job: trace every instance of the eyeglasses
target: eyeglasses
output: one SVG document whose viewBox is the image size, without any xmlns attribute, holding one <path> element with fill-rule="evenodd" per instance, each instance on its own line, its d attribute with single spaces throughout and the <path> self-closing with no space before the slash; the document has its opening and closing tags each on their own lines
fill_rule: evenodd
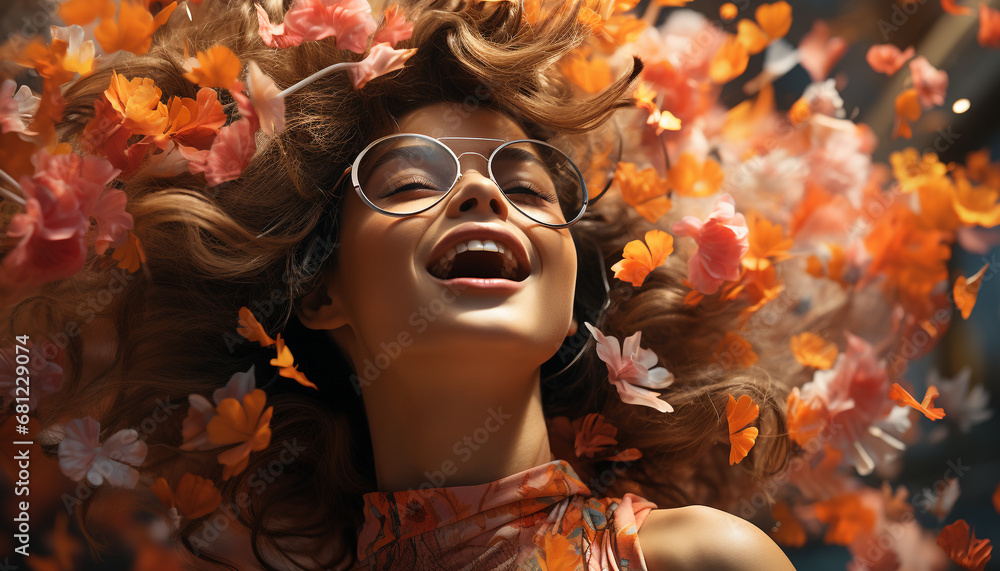
<svg viewBox="0 0 1000 571">
<path fill-rule="evenodd" d="M 513 207 L 532 220 L 548 227 L 565 228 L 579 220 L 588 205 L 587 187 L 581 171 L 565 152 L 546 142 L 532 139 L 508 140 L 466 137 L 445 137 L 437 138 L 415 133 L 400 133 L 381 138 L 368 145 L 342 175 L 341 180 L 350 172 L 354 188 L 363 202 L 378 212 L 395 217 L 404 217 L 426 211 L 441 201 L 456 185 L 461 175 L 460 157 L 470 154 L 479 156 L 487 160 L 487 173 Z M 488 156 L 481 152 L 467 151 L 457 155 L 445 141 L 468 141 L 468 145 L 484 152 L 499 143 Z"/>
</svg>

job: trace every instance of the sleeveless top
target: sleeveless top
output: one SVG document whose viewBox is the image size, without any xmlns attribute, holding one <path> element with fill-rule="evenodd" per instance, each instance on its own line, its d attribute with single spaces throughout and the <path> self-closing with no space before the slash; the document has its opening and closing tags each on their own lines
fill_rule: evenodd
<svg viewBox="0 0 1000 571">
<path fill-rule="evenodd" d="M 656 504 L 632 493 L 626 493 L 623 498 L 595 498 L 567 462 L 559 459 L 486 484 L 388 492 L 373 492 L 364 495 L 365 520 L 359 533 L 357 570 L 423 569 L 469 571 L 517 570 L 542 571 L 646 571 L 646 567 L 637 538 L 639 528 Z"/>
</svg>

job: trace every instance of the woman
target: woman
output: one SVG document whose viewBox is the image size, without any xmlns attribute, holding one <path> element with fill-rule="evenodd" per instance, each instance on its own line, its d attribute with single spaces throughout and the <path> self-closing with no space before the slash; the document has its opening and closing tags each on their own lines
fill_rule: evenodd
<svg viewBox="0 0 1000 571">
<path fill-rule="evenodd" d="M 138 426 L 166 399 L 191 404 L 142 435 L 149 452 L 135 467 L 177 519 L 176 487 L 186 473 L 221 492 L 221 508 L 195 516 L 181 514 L 177 535 L 199 557 L 211 559 L 213 515 L 229 513 L 250 530 L 252 553 L 267 568 L 648 568 L 791 569 L 777 545 L 754 525 L 706 505 L 728 507 L 786 460 L 782 394 L 765 379 L 713 369 L 709 337 L 737 318 L 739 307 L 706 300 L 698 309 L 683 306 L 683 268 L 672 264 L 650 276 L 642 289 L 600 287 L 609 266 L 641 225 L 613 198 L 583 208 L 583 184 L 575 201 L 503 178 L 518 168 L 536 168 L 532 182 L 586 178 L 591 201 L 608 173 L 586 164 L 587 134 L 632 102 L 627 96 L 643 64 L 590 99 L 578 99 L 551 64 L 587 39 L 577 3 L 539 15 L 524 13 L 519 3 L 438 1 L 403 6 L 413 34 L 395 47 L 417 48 L 404 67 L 357 89 L 344 74 L 328 74 L 285 98 L 285 131 L 256 139 L 256 151 L 238 177 L 219 186 L 192 168 L 174 168 L 160 157 L 119 176 L 148 270 L 80 325 L 63 350 L 66 383 L 37 410 L 45 427 L 87 415 L 101 423 L 102 440 Z M 114 78 L 149 78 L 164 98 L 199 96 L 183 57 L 215 45 L 227 45 L 243 62 L 255 61 L 279 86 L 289 86 L 327 65 L 361 58 L 333 49 L 332 40 L 277 49 L 264 44 L 282 7 L 208 1 L 192 7 L 192 24 L 174 15 L 147 55 L 117 59 L 73 83 L 67 92 L 61 137 L 98 155 L 115 134 L 95 129 L 95 103 Z M 617 336 L 643 331 L 642 346 L 656 354 L 674 382 L 661 395 L 673 413 L 621 401 L 584 323 Z M 11 332 L 54 330 L 117 271 L 90 257 L 86 271 L 10 308 Z M 404 141 L 423 144 L 434 156 L 430 162 L 405 163 L 441 175 L 435 187 L 439 201 L 421 208 L 395 208 L 393 193 L 425 193 L 427 181 L 394 180 L 368 147 L 390 135 L 419 134 Z M 761 408 L 754 452 L 736 467 L 728 464 L 727 429 L 719 420 L 730 394 L 749 395 Z M 617 448 L 603 454 L 553 453 L 567 444 L 549 440 L 561 423 L 599 413 L 617 428 Z M 234 461 L 208 426 L 226 407 L 248 416 L 254 386 L 267 393 L 250 422 L 258 437 Z M 247 341 L 251 318 L 236 319 L 248 307 L 268 335 L 278 333 L 295 355 L 295 368 L 318 388 L 296 383 L 275 368 L 273 345 Z M 240 100 L 223 102 L 231 124 L 248 109 Z"/>
</svg>

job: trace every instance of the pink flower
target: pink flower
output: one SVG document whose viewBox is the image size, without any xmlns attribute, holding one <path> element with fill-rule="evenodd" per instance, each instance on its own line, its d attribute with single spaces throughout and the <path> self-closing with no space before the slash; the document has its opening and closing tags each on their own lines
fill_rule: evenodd
<svg viewBox="0 0 1000 571">
<path fill-rule="evenodd" d="M 209 150 L 198 150 L 182 146 L 177 149 L 189 161 L 188 170 L 193 173 L 204 173 L 209 186 L 214 186 L 240 177 L 244 168 L 248 165 L 256 150 L 255 133 L 257 129 L 256 116 L 252 119 L 245 117 L 221 129 Z"/>
<path fill-rule="evenodd" d="M 361 89 L 369 81 L 380 75 L 403 68 L 405 62 L 416 52 L 416 48 L 396 50 L 387 43 L 379 43 L 373 45 L 368 55 L 361 61 L 346 70 L 353 82 L 355 89 Z"/>
<path fill-rule="evenodd" d="M 103 446 L 99 444 L 100 423 L 89 417 L 70 421 L 64 426 L 65 435 L 58 448 L 60 470 L 68 477 L 75 481 L 81 481 L 85 476 L 90 485 L 99 486 L 105 481 L 112 485 L 133 488 L 138 481 L 139 473 L 132 466 L 140 466 L 147 454 L 147 445 L 138 438 L 138 433 L 132 429 L 120 430 L 106 440 Z"/>
<path fill-rule="evenodd" d="M 21 241 L 4 257 L 0 271 L 0 281 L 9 286 L 30 287 L 69 277 L 82 269 L 86 259 L 87 250 L 84 238 L 90 222 L 81 212 L 75 198 L 63 200 L 49 188 L 35 185 L 29 177 L 23 177 L 21 183 L 22 191 L 26 198 L 26 212 L 16 214 L 6 230 L 9 237 L 20 237 Z"/>
<path fill-rule="evenodd" d="M 203 396 L 198 394 L 189 394 L 189 406 L 188 413 L 182 424 L 182 432 L 183 442 L 180 448 L 187 451 L 194 450 L 208 450 L 218 447 L 209 440 L 207 429 L 208 424 L 216 414 L 216 408 L 224 399 L 231 398 L 242 403 L 243 397 L 255 389 L 255 376 L 254 365 L 246 372 L 240 372 L 233 374 L 225 386 L 214 391 L 213 396 L 214 405 Z"/>
<path fill-rule="evenodd" d="M 3 260 L 0 281 L 8 285 L 28 287 L 68 277 L 83 269 L 87 251 L 85 239 L 89 226 L 89 217 L 94 216 L 100 224 L 109 224 L 109 216 L 131 227 L 131 215 L 116 212 L 104 204 L 100 210 L 94 210 L 106 186 L 120 171 L 103 158 L 92 156 L 81 157 L 75 154 L 50 155 L 44 149 L 32 156 L 36 168 L 35 175 L 22 177 L 20 184 L 26 199 L 26 212 L 15 215 L 7 229 L 7 236 L 22 238 Z"/>
<path fill-rule="evenodd" d="M 51 155 L 43 149 L 35 154 L 32 159 L 35 166 L 35 173 L 32 177 L 33 182 L 52 189 L 64 200 L 69 200 L 71 196 L 75 197 L 84 216 L 91 216 L 93 209 L 107 186 L 121 172 L 102 157 L 90 155 L 82 157 L 74 153 L 55 155 Z"/>
<path fill-rule="evenodd" d="M 693 216 L 686 216 L 672 226 L 672 232 L 677 236 L 688 236 L 694 239 L 698 247 L 688 264 L 688 279 L 701 292 L 705 294 L 715 293 L 724 281 L 738 279 L 741 260 L 749 249 L 748 230 L 743 214 L 735 212 L 734 200 L 727 192 L 717 200 L 714 210 L 704 222 Z"/>
<path fill-rule="evenodd" d="M 263 73 L 255 62 L 251 61 L 248 66 L 248 88 L 250 100 L 263 132 L 269 136 L 283 131 L 285 127 L 285 111 L 284 98 L 272 79 Z"/>
<path fill-rule="evenodd" d="M 31 89 L 23 85 L 19 90 L 15 81 L 9 79 L 0 84 L 0 133 L 14 132 L 27 133 L 27 124 L 40 105 L 40 98 L 32 95 Z"/>
<path fill-rule="evenodd" d="M 824 20 L 815 20 L 811 29 L 800 41 L 798 49 L 800 63 L 807 71 L 814 82 L 820 82 L 828 77 L 831 69 L 844 55 L 848 47 L 847 42 L 841 37 L 831 37 L 829 25 Z"/>
<path fill-rule="evenodd" d="M 125 193 L 119 189 L 107 188 L 90 215 L 97 221 L 97 235 L 95 239 L 95 250 L 98 255 L 103 254 L 109 245 L 118 246 L 122 245 L 128 236 L 128 231 L 134 227 L 133 218 L 125 209 L 127 199 Z"/>
<path fill-rule="evenodd" d="M 271 47 L 286 48 L 299 45 L 303 40 L 303 36 L 290 33 L 286 33 L 284 23 L 275 25 L 271 23 L 268 14 L 259 4 L 255 4 L 257 10 L 259 29 L 259 34 L 265 44 Z"/>
<path fill-rule="evenodd" d="M 336 36 L 338 49 L 345 49 L 358 53 L 365 53 L 368 38 L 377 28 L 377 24 L 371 15 L 371 7 L 367 0 L 295 0 L 286 15 L 283 24 L 286 33 L 294 37 L 301 37 L 303 41 L 316 41 L 332 36 Z"/>
<path fill-rule="evenodd" d="M 654 352 L 640 347 L 641 330 L 626 338 L 622 350 L 616 337 L 605 337 L 602 332 L 586 322 L 585 325 L 597 341 L 597 353 L 599 358 L 606 363 L 609 373 L 609 380 L 616 388 L 622 401 L 626 403 L 652 407 L 662 412 L 673 412 L 672 406 L 659 398 L 659 394 L 647 389 L 663 389 L 673 383 L 673 375 L 663 367 L 652 367 L 658 363 L 658 358 Z"/>
<path fill-rule="evenodd" d="M 910 69 L 913 81 L 922 108 L 928 110 L 935 106 L 943 105 L 945 95 L 948 85 L 948 75 L 946 71 L 934 68 L 924 56 L 919 56 L 910 61 Z"/>
<path fill-rule="evenodd" d="M 10 396 L 15 398 L 25 396 L 23 391 L 18 391 L 17 387 L 28 387 L 27 402 L 29 410 L 35 410 L 42 396 L 57 391 L 63 383 L 63 369 L 59 364 L 45 360 L 43 348 L 29 341 L 27 345 L 28 353 L 16 353 L 13 346 L 8 347 L 0 350 L 0 391 L 6 391 Z M 31 358 L 27 362 L 27 374 L 18 374 L 16 370 L 19 364 L 15 358 L 19 355 L 27 355 Z M 20 378 L 26 378 L 30 379 L 30 386 L 16 380 Z"/>
<path fill-rule="evenodd" d="M 866 59 L 871 68 L 875 71 L 890 76 L 894 75 L 914 54 L 914 48 L 911 46 L 904 51 L 891 44 L 871 45 L 866 55 Z"/>
<path fill-rule="evenodd" d="M 845 331 L 847 349 L 837 357 L 833 368 L 825 371 L 815 371 L 813 380 L 802 386 L 801 400 L 812 408 L 819 407 L 831 438 L 829 445 L 840 450 L 862 476 L 871 473 L 876 463 L 886 461 L 906 448 L 899 439 L 910 425 L 907 409 L 895 406 L 889 395 L 890 382 L 884 364 L 878 360 L 873 345 Z"/>
<path fill-rule="evenodd" d="M 410 38 L 413 30 L 413 23 L 407 21 L 399 8 L 398 4 L 393 4 L 384 11 L 385 20 L 381 27 L 376 31 L 373 40 L 373 44 L 382 43 L 389 43 L 390 47 L 394 47 L 399 42 Z"/>
</svg>

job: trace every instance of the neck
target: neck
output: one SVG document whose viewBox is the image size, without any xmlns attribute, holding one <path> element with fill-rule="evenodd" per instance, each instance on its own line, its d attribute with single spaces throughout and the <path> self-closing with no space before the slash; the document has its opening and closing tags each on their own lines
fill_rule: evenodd
<svg viewBox="0 0 1000 571">
<path fill-rule="evenodd" d="M 476 363 L 472 371 L 467 364 L 437 362 L 413 363 L 385 369 L 380 376 L 362 388 L 371 436 L 379 491 L 396 491 L 481 484 L 497 480 L 553 460 L 544 419 L 540 393 L 539 370 L 511 370 L 511 363 Z"/>
</svg>

